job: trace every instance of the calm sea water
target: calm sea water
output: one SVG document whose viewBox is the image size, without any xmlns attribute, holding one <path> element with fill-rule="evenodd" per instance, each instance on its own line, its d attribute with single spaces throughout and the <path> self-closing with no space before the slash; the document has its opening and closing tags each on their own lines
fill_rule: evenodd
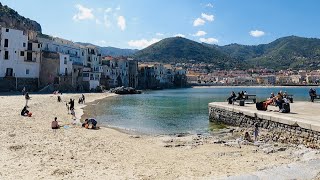
<svg viewBox="0 0 320 180">
<path fill-rule="evenodd" d="M 277 93 L 278 91 L 282 90 L 294 95 L 294 101 L 308 100 L 308 95 L 309 87 L 225 87 L 216 87 L 214 88 L 194 88 L 167 90 L 151 91 L 147 91 L 140 95 L 135 95 L 119 96 L 110 98 L 100 101 L 98 105 L 91 106 L 90 111 L 92 111 L 97 120 L 103 125 L 149 134 L 163 134 L 186 133 L 202 133 L 207 132 L 209 128 L 208 115 L 208 102 L 214 102 L 225 101 L 231 91 L 239 92 L 240 91 L 246 91 L 250 94 L 256 94 L 259 101 L 269 97 L 271 92 Z M 319 92 L 320 88 L 317 88 L 317 92 Z"/>
</svg>

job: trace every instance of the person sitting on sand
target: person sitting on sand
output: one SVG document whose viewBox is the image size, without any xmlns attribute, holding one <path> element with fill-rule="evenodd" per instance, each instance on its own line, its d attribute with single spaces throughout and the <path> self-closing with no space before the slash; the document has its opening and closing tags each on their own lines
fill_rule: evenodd
<svg viewBox="0 0 320 180">
<path fill-rule="evenodd" d="M 245 140 L 249 142 L 252 142 L 252 140 L 248 132 L 245 132 L 244 139 Z"/>
<path fill-rule="evenodd" d="M 57 99 L 58 100 L 56 101 L 61 102 L 61 98 L 58 94 Z"/>
<path fill-rule="evenodd" d="M 97 128 L 96 124 L 97 126 L 97 121 L 95 119 L 91 118 L 87 119 L 85 119 L 85 121 L 82 125 L 82 127 L 84 127 L 88 129 L 96 129 Z"/>
<path fill-rule="evenodd" d="M 53 122 L 52 120 L 51 127 L 53 129 L 59 129 L 60 127 L 57 120 L 57 118 L 56 116 Z"/>
<path fill-rule="evenodd" d="M 26 107 L 25 105 L 21 112 L 21 116 L 28 116 L 29 112 L 27 109 L 27 105 Z"/>
</svg>

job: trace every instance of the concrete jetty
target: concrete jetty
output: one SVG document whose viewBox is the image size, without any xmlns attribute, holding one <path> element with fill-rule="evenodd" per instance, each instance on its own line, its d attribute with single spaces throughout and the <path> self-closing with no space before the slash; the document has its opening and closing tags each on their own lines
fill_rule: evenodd
<svg viewBox="0 0 320 180">
<path fill-rule="evenodd" d="M 209 117 L 210 121 L 215 122 L 222 122 L 226 124 L 231 125 L 243 127 L 254 127 L 255 123 L 259 125 L 259 127 L 279 132 L 277 139 L 285 139 L 290 142 L 298 144 L 309 144 L 313 143 L 320 145 L 320 103 L 302 102 L 295 102 L 290 104 L 291 109 L 291 113 L 283 113 L 275 112 L 279 108 L 274 106 L 268 106 L 268 111 L 260 111 L 256 110 L 255 104 L 245 104 L 245 106 L 231 105 L 226 102 L 214 102 L 209 104 Z"/>
</svg>

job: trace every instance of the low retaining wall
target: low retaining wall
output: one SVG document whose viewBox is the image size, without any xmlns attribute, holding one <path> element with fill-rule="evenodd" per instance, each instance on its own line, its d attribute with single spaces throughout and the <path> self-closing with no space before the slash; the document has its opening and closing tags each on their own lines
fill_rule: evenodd
<svg viewBox="0 0 320 180">
<path fill-rule="evenodd" d="M 254 128 L 255 124 L 258 124 L 259 127 L 266 129 L 270 131 L 270 137 L 266 137 L 269 139 L 276 142 L 297 144 L 303 144 L 309 147 L 320 148 L 320 132 L 309 129 L 302 128 L 297 125 L 289 125 L 260 118 L 259 119 L 256 113 L 252 116 L 245 115 L 240 112 L 235 112 L 214 106 L 214 107 L 209 106 L 209 120 L 212 122 L 221 122 L 227 125 L 243 127 Z"/>
</svg>

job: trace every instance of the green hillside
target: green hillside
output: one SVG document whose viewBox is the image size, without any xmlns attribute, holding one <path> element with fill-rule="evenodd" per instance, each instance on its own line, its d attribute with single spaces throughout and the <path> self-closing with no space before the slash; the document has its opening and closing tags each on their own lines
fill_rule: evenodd
<svg viewBox="0 0 320 180">
<path fill-rule="evenodd" d="M 160 41 L 146 48 L 135 53 L 134 57 L 139 60 L 144 61 L 154 61 L 167 63 L 190 62 L 200 62 L 213 63 L 215 66 L 215 68 L 228 69 L 236 67 L 239 65 L 239 62 L 232 58 L 215 48 L 209 47 L 202 44 L 185 38 L 179 37 L 173 37 L 171 38 L 167 38 Z"/>
</svg>

